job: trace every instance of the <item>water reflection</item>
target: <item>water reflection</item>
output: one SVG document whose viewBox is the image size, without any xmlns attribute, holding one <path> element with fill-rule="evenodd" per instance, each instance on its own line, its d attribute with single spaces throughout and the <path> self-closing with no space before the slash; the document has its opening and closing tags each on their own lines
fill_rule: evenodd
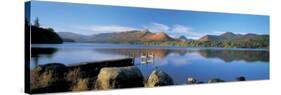
<svg viewBox="0 0 281 95">
<path fill-rule="evenodd" d="M 65 58 L 70 60 L 72 59 L 74 60 L 75 58 L 75 62 L 84 61 L 94 61 L 98 59 L 99 59 L 122 58 L 127 56 L 133 58 L 137 59 L 137 58 L 141 58 L 141 55 L 145 54 L 147 55 L 142 57 L 144 57 L 150 58 L 147 54 L 153 54 L 153 61 L 155 57 L 159 60 L 165 59 L 168 55 L 177 55 L 179 60 L 180 60 L 180 57 L 189 56 L 194 56 L 194 54 L 197 56 L 201 56 L 207 58 L 218 58 L 222 60 L 227 63 L 228 62 L 236 61 L 257 62 L 255 61 L 268 62 L 269 60 L 269 51 L 264 51 L 258 50 L 260 51 L 248 50 L 225 50 L 203 49 L 196 50 L 188 49 L 175 49 L 153 48 L 146 49 L 146 48 L 141 49 L 137 48 L 106 48 L 84 49 L 75 49 L 67 48 L 69 49 L 61 48 L 60 49 L 54 48 L 41 48 L 35 47 L 37 48 L 32 48 L 31 52 L 31 56 L 35 66 L 39 64 L 39 60 L 40 58 L 44 58 L 44 60 L 49 59 L 54 59 L 58 58 L 64 60 L 66 60 L 61 58 Z M 55 52 L 56 53 L 61 56 L 58 56 L 54 57 Z M 185 57 L 185 59 L 190 59 L 194 57 L 192 57 Z M 140 60 L 140 62 L 144 62 L 141 59 Z M 101 58 L 96 58 L 99 57 Z"/>
<path fill-rule="evenodd" d="M 269 53 L 268 51 L 264 51 L 258 50 L 259 51 L 247 50 L 224 50 L 206 49 L 198 50 L 180 49 L 129 49 L 124 48 L 120 49 L 95 49 L 93 50 L 101 53 L 112 54 L 118 54 L 132 57 L 136 58 L 141 56 L 141 54 L 146 54 L 150 53 L 159 58 L 165 58 L 167 55 L 174 54 L 181 56 L 183 56 L 194 53 L 197 53 L 206 58 L 218 58 L 226 62 L 239 61 L 253 62 L 257 61 L 268 62 L 269 60 Z"/>
<path fill-rule="evenodd" d="M 97 61 L 117 59 L 130 57 L 133 58 L 135 63 L 142 63 L 141 55 L 145 56 L 144 62 L 147 64 L 136 64 L 136 66 L 140 68 L 141 71 L 144 76 L 148 77 L 151 72 L 156 69 L 160 69 L 164 71 L 172 77 L 177 84 L 185 83 L 188 76 L 191 76 L 199 80 L 206 81 L 212 78 L 221 78 L 227 81 L 232 81 L 236 77 L 241 75 L 246 77 L 250 80 L 263 79 L 269 79 L 269 50 L 257 50 L 251 49 L 247 50 L 233 49 L 212 49 L 188 48 L 160 47 L 153 47 L 148 48 L 145 46 L 131 46 L 122 45 L 124 46 L 106 45 L 76 45 L 74 46 L 70 44 L 65 45 L 63 44 L 61 45 L 48 45 L 33 47 L 31 51 L 32 55 L 30 67 L 31 68 L 39 64 L 46 64 L 54 62 L 62 63 L 67 65 L 72 64 L 83 62 Z M 228 63 L 226 64 L 220 64 L 222 63 Z"/>
<path fill-rule="evenodd" d="M 241 61 L 251 62 L 260 61 L 264 62 L 268 62 L 269 60 L 269 52 L 267 51 L 257 51 L 247 50 L 249 51 L 245 50 L 201 50 L 197 51 L 199 52 L 201 56 L 203 56 L 207 58 L 219 58 L 225 61 L 225 62 L 238 61 L 243 60 Z"/>
<path fill-rule="evenodd" d="M 141 62 L 139 63 L 144 64 L 150 64 L 154 63 L 154 54 L 152 53 L 142 53 L 140 58 Z"/>
<path fill-rule="evenodd" d="M 38 66 L 39 64 L 39 58 L 43 56 L 45 56 L 49 58 L 51 58 L 54 53 L 58 51 L 57 50 L 56 48 L 32 48 L 31 52 L 31 56 L 34 62 L 35 66 Z"/>
<path fill-rule="evenodd" d="M 163 58 L 167 56 L 171 51 L 172 50 L 162 49 L 157 49 L 159 48 L 153 49 L 135 49 L 119 48 L 120 49 L 116 48 L 106 49 L 100 48 L 98 48 L 93 50 L 101 53 L 112 54 L 118 54 L 127 56 L 135 58 L 137 57 L 141 57 L 142 54 L 154 54 L 154 56 L 156 56 L 160 58 Z"/>
</svg>

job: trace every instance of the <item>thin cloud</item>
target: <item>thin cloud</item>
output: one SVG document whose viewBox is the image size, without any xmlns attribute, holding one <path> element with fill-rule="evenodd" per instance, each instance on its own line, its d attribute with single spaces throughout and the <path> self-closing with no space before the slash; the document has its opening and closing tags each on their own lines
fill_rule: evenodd
<svg viewBox="0 0 281 95">
<path fill-rule="evenodd" d="M 171 30 L 172 33 L 178 33 L 180 35 L 181 34 L 187 36 L 187 37 L 196 38 L 203 35 L 203 34 L 198 32 L 194 32 L 191 27 L 186 26 L 177 24 L 178 25 L 174 25 Z"/>
<path fill-rule="evenodd" d="M 165 32 L 169 31 L 170 27 L 167 25 L 159 23 L 152 23 L 146 26 L 143 27 L 146 29 L 148 29 L 152 32 Z"/>
<path fill-rule="evenodd" d="M 201 36 L 202 36 L 202 34 L 197 32 L 193 32 L 191 27 L 186 26 L 178 24 L 174 25 L 171 26 L 160 23 L 154 22 L 152 23 L 151 23 L 148 25 L 144 26 L 144 28 L 148 29 L 153 32 L 166 32 L 168 34 L 173 36 L 174 37 L 178 37 L 182 35 L 192 39 L 197 38 Z"/>
<path fill-rule="evenodd" d="M 171 32 L 182 33 L 192 33 L 191 30 L 192 28 L 186 26 L 180 25 L 176 24 L 178 25 L 174 25 L 171 30 Z"/>
<path fill-rule="evenodd" d="M 215 31 L 210 33 L 213 35 L 220 35 L 227 32 L 231 32 L 235 34 L 245 35 L 249 33 L 252 33 L 262 35 L 264 33 L 251 32 L 239 32 L 225 31 Z"/>
<path fill-rule="evenodd" d="M 115 25 L 88 25 L 86 26 L 78 26 L 77 28 L 81 29 L 82 30 L 87 31 L 93 34 L 104 33 L 119 32 L 129 31 L 134 30 L 138 30 L 137 28 L 125 26 Z"/>
<path fill-rule="evenodd" d="M 197 39 L 205 35 L 205 33 L 195 32 L 194 32 L 192 28 L 188 26 L 177 24 L 170 26 L 160 23 L 155 23 L 156 22 L 149 24 L 150 25 L 143 27 L 146 28 L 153 32 L 165 32 L 170 35 L 171 35 L 175 38 L 184 35 L 182 36 L 186 36 L 188 38 L 193 39 Z"/>
<path fill-rule="evenodd" d="M 213 34 L 211 35 L 220 35 L 226 32 L 224 31 L 215 31 L 211 33 Z"/>
</svg>

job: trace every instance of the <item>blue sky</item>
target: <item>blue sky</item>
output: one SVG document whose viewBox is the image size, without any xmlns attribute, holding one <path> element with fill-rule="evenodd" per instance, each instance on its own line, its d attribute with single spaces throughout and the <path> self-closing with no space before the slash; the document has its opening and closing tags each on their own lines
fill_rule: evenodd
<svg viewBox="0 0 281 95">
<path fill-rule="evenodd" d="M 31 8 L 31 19 L 33 22 L 35 18 L 38 17 L 43 28 L 44 27 L 50 27 L 54 28 L 56 32 L 72 32 L 87 35 L 102 33 L 117 32 L 132 30 L 139 30 L 148 29 L 153 32 L 165 32 L 170 35 L 174 37 L 178 37 L 182 35 L 188 38 L 196 39 L 207 34 L 214 35 L 218 35 L 225 32 L 232 32 L 242 34 L 250 33 L 265 34 L 269 34 L 269 16 L 254 15 L 232 14 L 218 13 L 204 12 L 188 11 L 156 9 L 143 8 L 125 7 L 107 6 L 101 5 L 79 4 L 66 3 L 50 2 L 36 1 L 32 1 Z"/>
</svg>

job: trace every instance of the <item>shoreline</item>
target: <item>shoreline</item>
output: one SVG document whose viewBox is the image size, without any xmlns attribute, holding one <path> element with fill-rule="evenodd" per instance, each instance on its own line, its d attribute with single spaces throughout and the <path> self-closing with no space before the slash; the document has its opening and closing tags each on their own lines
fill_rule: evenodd
<svg viewBox="0 0 281 95">
<path fill-rule="evenodd" d="M 64 65 L 60 63 L 53 63 L 42 65 L 35 67 L 35 69 L 30 71 L 31 75 L 31 93 L 40 93 L 70 91 L 98 90 L 111 89 L 125 88 L 146 87 L 152 87 L 172 85 L 185 85 L 183 84 L 175 84 L 172 77 L 167 74 L 161 70 L 157 69 L 153 70 L 148 78 L 145 78 L 138 68 L 132 64 L 132 59 L 121 59 L 117 60 L 105 61 L 97 63 L 94 62 L 69 66 Z M 186 83 L 184 83 L 188 85 L 199 84 L 215 83 L 226 82 L 234 82 L 232 81 L 225 81 L 221 79 L 217 78 L 213 78 L 206 81 L 196 80 L 196 78 L 188 76 L 190 77 L 186 77 Z M 234 80 L 239 81 L 246 81 L 246 78 L 243 76 L 239 76 Z M 107 84 L 112 82 L 110 81 L 115 81 L 119 84 Z M 160 81 L 150 81 L 156 79 Z"/>
<path fill-rule="evenodd" d="M 199 47 L 181 46 L 172 46 L 166 45 L 168 46 L 158 45 L 150 45 L 132 44 L 126 44 L 106 43 L 83 43 L 69 42 L 65 42 L 61 44 L 31 44 L 31 48 L 68 48 L 70 47 L 63 47 L 60 45 L 68 45 L 72 46 L 71 48 L 88 48 L 84 46 L 89 46 L 88 47 L 103 48 L 108 48 L 108 46 L 114 46 L 114 48 L 126 48 L 143 49 L 151 49 L 155 48 L 172 49 L 193 49 L 198 50 L 202 49 L 213 50 L 245 50 L 262 51 L 269 51 L 269 48 L 233 48 L 215 47 Z M 104 45 L 107 45 L 103 47 L 100 47 Z M 130 46 L 128 47 L 123 47 L 125 46 Z M 84 45 L 82 46 L 80 46 L 80 45 Z"/>
</svg>

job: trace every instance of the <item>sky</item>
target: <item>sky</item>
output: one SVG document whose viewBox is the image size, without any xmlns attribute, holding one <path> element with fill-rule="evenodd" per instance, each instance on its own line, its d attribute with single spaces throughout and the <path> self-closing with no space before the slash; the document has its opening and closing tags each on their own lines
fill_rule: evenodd
<svg viewBox="0 0 281 95">
<path fill-rule="evenodd" d="M 164 32 L 168 34 L 173 37 L 184 36 L 191 39 L 197 39 L 205 35 L 219 35 L 225 32 L 231 32 L 239 34 L 255 33 L 258 34 L 269 34 L 269 16 L 256 15 L 234 14 L 221 13 L 188 11 L 178 10 L 156 9 L 147 8 L 127 7 L 114 6 L 102 5 L 84 4 L 64 3 L 52 2 L 36 1 L 32 1 L 30 11 L 30 18 L 32 23 L 38 17 L 42 27 L 49 27 L 53 28 L 57 32 L 70 32 L 88 35 L 103 33 L 117 32 L 121 32 L 133 30 L 139 30 L 148 29 L 152 32 L 158 33 L 159 32 Z"/>
</svg>

